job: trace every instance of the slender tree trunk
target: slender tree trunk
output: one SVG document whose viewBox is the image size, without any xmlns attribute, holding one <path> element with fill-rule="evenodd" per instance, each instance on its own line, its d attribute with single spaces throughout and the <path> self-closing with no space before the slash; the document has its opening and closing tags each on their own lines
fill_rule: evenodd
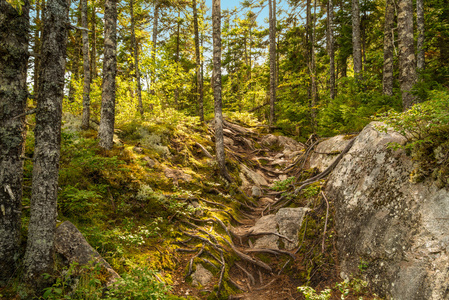
<svg viewBox="0 0 449 300">
<path fill-rule="evenodd" d="M 422 71 L 425 67 L 425 52 L 424 48 L 425 36 L 424 10 L 423 7 L 423 0 L 417 0 L 416 2 L 417 20 L 417 29 L 418 33 L 417 46 L 417 68 Z"/>
<path fill-rule="evenodd" d="M 398 9 L 398 27 L 399 49 L 399 75 L 400 87 L 402 94 L 402 102 L 404 111 L 408 110 L 416 101 L 416 97 L 411 92 L 412 89 L 417 80 L 416 69 L 416 60 L 414 48 L 413 21 L 413 4 L 412 0 L 399 0 Z"/>
<path fill-rule="evenodd" d="M 101 106 L 101 116 L 98 134 L 100 147 L 107 149 L 111 149 L 113 145 L 113 138 L 115 118 L 115 103 L 116 81 L 116 52 L 117 44 L 116 39 L 117 5 L 116 0 L 105 0 L 105 30 L 103 73 L 102 105 Z"/>
<path fill-rule="evenodd" d="M 225 161 L 223 130 L 222 102 L 221 95 L 222 86 L 221 85 L 221 4 L 220 0 L 213 0 L 212 7 L 213 35 L 213 92 L 214 96 L 215 134 L 216 156 L 221 175 L 227 180 L 232 181 L 227 171 Z"/>
<path fill-rule="evenodd" d="M 92 31 L 91 38 L 92 42 L 91 51 L 91 80 L 92 80 L 96 79 L 98 75 L 96 57 L 96 41 L 97 37 L 96 32 L 96 7 L 95 0 L 92 0 L 92 6 L 91 25 L 92 25 L 91 30 Z"/>
<path fill-rule="evenodd" d="M 83 66 L 84 79 L 83 90 L 83 108 L 81 128 L 86 131 L 89 127 L 90 113 L 90 86 L 91 80 L 90 75 L 91 75 L 90 71 L 89 48 L 89 42 L 88 33 L 86 30 L 82 30 L 82 38 Z M 88 28 L 87 7 L 87 0 L 81 0 L 81 24 L 83 28 Z"/>
<path fill-rule="evenodd" d="M 179 75 L 179 64 L 180 44 L 180 11 L 178 11 L 177 27 L 176 38 L 176 54 L 175 59 L 177 72 Z M 179 99 L 179 82 L 176 82 L 175 97 L 175 107 L 178 107 Z"/>
<path fill-rule="evenodd" d="M 41 10 L 41 5 L 39 0 L 37 0 L 35 4 L 36 8 L 35 24 L 36 26 L 34 36 L 34 53 L 39 55 L 40 51 L 40 43 L 42 28 L 41 20 L 40 16 Z M 34 58 L 34 78 L 33 92 L 35 96 L 37 93 L 38 76 L 39 72 L 39 65 L 40 57 L 41 56 L 37 55 Z"/>
<path fill-rule="evenodd" d="M 0 175 L 0 286 L 5 285 L 10 278 L 14 276 L 20 252 L 19 242 L 20 238 L 22 197 L 23 160 L 22 157 L 24 145 L 25 121 L 25 111 L 27 99 L 27 87 L 26 83 L 27 75 L 29 19 L 29 2 L 25 0 L 21 14 L 5 0 L 0 0 L 0 48 L 2 52 L 0 62 Z"/>
<path fill-rule="evenodd" d="M 204 115 L 203 92 L 203 80 L 201 72 L 201 61 L 200 50 L 199 35 L 198 20 L 197 5 L 196 0 L 192 0 L 193 13 L 194 23 L 194 32 L 195 48 L 196 64 L 197 86 L 197 94 L 198 112 L 201 122 L 204 122 Z"/>
<path fill-rule="evenodd" d="M 335 53 L 334 48 L 333 25 L 333 0 L 328 0 L 328 4 L 327 11 L 328 9 L 327 18 L 328 19 L 327 26 L 328 30 L 327 34 L 328 40 L 327 42 L 328 46 L 329 64 L 329 80 L 330 94 L 330 98 L 333 99 L 335 98 Z"/>
<path fill-rule="evenodd" d="M 311 41 L 311 67 L 310 71 L 311 75 L 311 112 L 312 128 L 315 133 L 316 127 L 316 121 L 317 113 L 316 106 L 318 102 L 318 95 L 316 75 L 316 66 L 315 47 L 316 25 L 316 12 L 317 0 L 314 0 L 314 4 L 313 23 Z"/>
<path fill-rule="evenodd" d="M 385 20 L 384 29 L 384 52 L 383 75 L 383 95 L 393 96 L 393 85 L 394 77 L 393 79 L 394 63 L 394 34 L 393 30 L 394 26 L 394 11 L 395 13 L 394 4 L 394 0 L 386 0 Z"/>
<path fill-rule="evenodd" d="M 44 24 L 42 42 L 42 64 L 38 86 L 35 136 L 35 145 L 33 175 L 30 213 L 30 220 L 28 228 L 28 238 L 24 262 L 25 276 L 25 282 L 32 291 L 40 291 L 45 283 L 42 275 L 53 271 L 54 258 L 54 240 L 57 212 L 57 199 L 61 133 L 62 104 L 64 93 L 64 78 L 68 30 L 68 16 L 70 1 L 64 0 L 48 0 L 44 13 Z"/>
<path fill-rule="evenodd" d="M 362 70 L 362 59 L 361 42 L 360 19 L 359 0 L 352 0 L 352 29 L 353 37 L 352 35 L 353 51 L 353 58 L 354 70 L 354 74 L 356 78 L 360 78 L 360 74 Z"/>
<path fill-rule="evenodd" d="M 273 126 L 275 122 L 275 112 L 276 90 L 276 77 L 275 79 L 276 71 L 276 40 L 275 25 L 274 21 L 275 17 L 275 6 L 273 3 L 274 0 L 269 0 L 269 32 L 270 44 L 269 48 L 270 70 L 270 111 L 269 122 L 270 126 Z"/>
<path fill-rule="evenodd" d="M 310 75 L 310 81 L 308 82 L 307 89 L 307 93 L 309 104 L 310 107 L 312 103 L 311 81 L 312 79 L 311 68 L 312 44 L 311 42 L 312 38 L 312 27 L 311 25 L 312 21 L 311 4 L 311 0 L 307 0 L 306 3 L 306 45 L 305 49 L 306 53 L 305 58 L 306 56 L 306 61 L 309 77 Z"/>
<path fill-rule="evenodd" d="M 79 64 L 81 54 L 82 52 L 82 47 L 80 46 L 82 42 L 81 36 L 81 32 L 80 30 L 76 30 L 74 34 L 74 39 L 73 58 L 71 61 L 71 76 L 69 86 L 69 93 L 68 98 L 69 102 L 74 102 L 75 100 L 75 81 L 77 82 L 79 80 L 79 76 L 80 62 Z M 78 25 L 81 25 L 81 16 L 79 15 L 78 21 Z"/>
<path fill-rule="evenodd" d="M 157 61 L 156 60 L 157 41 L 158 29 L 159 8 L 159 0 L 155 0 L 154 7 L 153 28 L 152 45 L 153 43 L 151 57 L 153 62 Z M 155 79 L 155 72 L 153 69 L 151 72 L 151 89 L 150 93 L 154 95 L 155 93 L 154 87 Z"/>
<path fill-rule="evenodd" d="M 135 74 L 137 85 L 138 106 L 138 110 L 140 113 L 143 118 L 143 116 L 144 112 L 142 98 L 141 90 L 140 73 L 139 65 L 138 50 L 138 45 L 135 32 L 135 27 L 134 6 L 134 1 L 130 0 L 131 23 L 131 36 L 134 52 L 134 60 Z"/>
</svg>

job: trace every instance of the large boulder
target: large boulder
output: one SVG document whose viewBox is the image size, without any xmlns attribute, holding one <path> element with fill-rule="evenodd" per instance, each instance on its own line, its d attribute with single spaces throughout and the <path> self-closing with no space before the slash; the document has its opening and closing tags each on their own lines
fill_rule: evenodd
<svg viewBox="0 0 449 300">
<path fill-rule="evenodd" d="M 344 135 L 338 135 L 328 139 L 318 144 L 312 152 L 309 163 L 309 168 L 317 168 L 321 172 L 328 168 L 335 160 L 338 156 L 347 146 L 351 139 Z"/>
<path fill-rule="evenodd" d="M 91 247 L 82 234 L 71 222 L 65 221 L 57 227 L 55 235 L 55 248 L 56 252 L 64 257 L 68 264 L 76 262 L 82 266 L 90 263 L 99 264 L 103 267 L 108 275 L 106 285 L 109 285 L 115 282 L 120 276 L 100 255 L 96 250 Z"/>
<path fill-rule="evenodd" d="M 338 234 L 338 246 L 341 276 L 345 279 L 360 272 L 370 284 L 374 292 L 383 297 L 400 300 L 427 299 L 449 299 L 449 190 L 437 188 L 430 179 L 422 183 L 414 184 L 410 182 L 409 175 L 413 168 L 413 163 L 403 150 L 394 150 L 388 147 L 390 142 L 405 143 L 404 137 L 393 131 L 381 132 L 376 129 L 376 123 L 371 123 L 360 133 L 351 149 L 340 162 L 330 176 L 326 188 L 327 197 L 335 201 L 336 215 L 336 227 Z"/>
</svg>

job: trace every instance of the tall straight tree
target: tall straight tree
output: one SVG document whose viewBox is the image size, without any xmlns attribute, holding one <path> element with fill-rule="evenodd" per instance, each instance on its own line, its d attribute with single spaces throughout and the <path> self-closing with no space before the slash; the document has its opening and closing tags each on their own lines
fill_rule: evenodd
<svg viewBox="0 0 449 300">
<path fill-rule="evenodd" d="M 105 12 L 104 16 L 105 20 L 104 31 L 104 49 L 103 72 L 102 105 L 101 103 L 101 116 L 98 134 L 100 147 L 107 149 L 111 149 L 113 145 L 113 137 L 115 118 L 116 67 L 117 69 L 116 50 L 117 46 L 116 37 L 117 7 L 116 0 L 105 0 Z"/>
<path fill-rule="evenodd" d="M 53 270 L 54 258 L 54 239 L 56 226 L 58 181 L 61 135 L 62 104 L 64 93 L 64 78 L 68 30 L 68 16 L 70 1 L 64 0 L 48 0 L 43 16 L 44 24 L 42 40 L 41 64 L 38 86 L 35 137 L 35 149 L 33 163 L 31 203 L 30 208 L 30 219 L 28 229 L 28 238 L 24 262 L 25 276 L 25 281 L 32 291 L 40 291 L 44 284 L 43 273 L 49 273 Z"/>
<path fill-rule="evenodd" d="M 151 57 L 153 62 L 157 61 L 156 60 L 157 39 L 158 33 L 158 29 L 159 9 L 159 0 L 155 0 L 154 3 L 154 10 L 153 23 L 152 48 Z M 156 71 L 152 70 L 150 75 L 151 79 L 151 87 L 150 92 L 151 94 L 155 94 L 154 86 L 155 80 L 155 72 Z"/>
<path fill-rule="evenodd" d="M 275 16 L 276 12 L 274 2 L 277 0 L 268 0 L 269 10 L 269 53 L 270 75 L 270 109 L 269 122 L 270 126 L 273 126 L 275 121 L 275 112 L 276 90 L 276 31 Z"/>
<path fill-rule="evenodd" d="M 329 61 L 329 81 L 330 95 L 331 99 L 335 99 L 335 51 L 334 47 L 333 24 L 333 10 L 334 12 L 333 4 L 333 0 L 328 0 L 327 11 L 327 41 Z"/>
<path fill-rule="evenodd" d="M 424 48 L 425 36 L 424 10 L 423 5 L 423 0 L 416 0 L 417 26 L 418 35 L 417 42 L 417 68 L 422 71 L 425 67 L 425 52 Z"/>
<path fill-rule="evenodd" d="M 83 89 L 83 107 L 81 128 L 85 130 L 89 129 L 90 111 L 90 90 L 91 76 L 89 54 L 89 39 L 87 30 L 82 29 L 82 42 L 83 64 L 83 74 L 84 78 Z M 87 0 L 81 0 L 81 24 L 83 28 L 88 28 L 87 5 Z"/>
<path fill-rule="evenodd" d="M 408 110 L 415 102 L 415 97 L 411 92 L 412 89 L 417 80 L 416 69 L 416 60 L 414 48 L 413 21 L 413 0 L 399 0 L 398 7 L 398 27 L 399 49 L 399 75 L 400 87 L 402 94 L 402 102 L 404 111 Z"/>
<path fill-rule="evenodd" d="M 91 35 L 92 39 L 91 48 L 91 56 L 90 54 L 91 62 L 91 80 L 97 79 L 96 78 L 98 74 L 97 70 L 96 51 L 96 41 L 97 37 L 96 28 L 96 5 L 95 0 L 92 0 L 92 4 L 91 25 Z"/>
<path fill-rule="evenodd" d="M 352 30 L 353 56 L 354 74 L 357 79 L 362 71 L 362 59 L 361 40 L 360 19 L 360 15 L 359 0 L 352 0 Z"/>
<path fill-rule="evenodd" d="M 198 113 L 201 121 L 204 122 L 204 110 L 203 105 L 204 107 L 203 98 L 203 80 L 201 72 L 201 57 L 200 50 L 198 20 L 197 5 L 196 0 L 192 0 L 193 13 L 194 29 L 195 50 L 196 64 L 197 91 Z"/>
<path fill-rule="evenodd" d="M 39 0 L 35 2 L 35 23 L 34 44 L 34 53 L 37 54 L 34 58 L 34 84 L 33 86 L 34 94 L 36 94 L 37 90 L 38 75 L 39 71 L 40 51 L 40 47 L 42 28 L 40 14 L 42 10 L 41 3 Z"/>
<path fill-rule="evenodd" d="M 24 144 L 25 120 L 25 112 L 27 97 L 27 87 L 26 83 L 27 75 L 29 22 L 29 2 L 25 1 L 21 13 L 5 0 L 0 0 L 0 48 L 2 52 L 0 62 L 0 168 L 0 286 L 2 286 L 14 275 L 20 252 L 19 244 L 21 223 L 22 181 L 23 175 L 23 161 L 22 156 Z"/>
<path fill-rule="evenodd" d="M 317 13 L 316 15 L 317 0 L 314 0 L 314 7 L 313 20 L 311 40 L 311 50 L 310 55 L 311 55 L 310 59 L 311 63 L 310 65 L 311 85 L 311 100 L 310 104 L 311 108 L 311 124 L 314 132 L 315 132 L 317 123 L 316 118 L 317 120 L 317 111 L 316 107 L 318 103 L 318 89 L 316 75 L 317 75 L 316 66 L 315 44 L 316 34 L 316 27 Z"/>
<path fill-rule="evenodd" d="M 384 29 L 384 50 L 383 73 L 383 95 L 393 96 L 393 77 L 394 65 L 393 61 L 394 49 L 394 34 L 393 30 L 394 26 L 394 14 L 395 10 L 394 5 L 394 0 L 386 0 L 385 18 Z"/>
<path fill-rule="evenodd" d="M 139 60 L 138 51 L 138 45 L 135 30 L 135 26 L 134 5 L 134 1 L 130 0 L 130 5 L 131 27 L 131 32 L 132 46 L 134 50 L 133 54 L 134 56 L 134 61 L 135 75 L 137 86 L 138 106 L 138 110 L 142 117 L 144 113 L 142 98 L 142 92 L 140 78 Z"/>
<path fill-rule="evenodd" d="M 231 179 L 227 171 L 225 161 L 225 159 L 223 129 L 222 100 L 221 95 L 222 97 L 221 89 L 222 91 L 221 80 L 221 0 L 213 0 L 212 7 L 213 37 L 213 83 L 214 105 L 215 136 L 216 152 L 216 158 L 221 174 L 226 180 L 231 181 Z"/>
</svg>

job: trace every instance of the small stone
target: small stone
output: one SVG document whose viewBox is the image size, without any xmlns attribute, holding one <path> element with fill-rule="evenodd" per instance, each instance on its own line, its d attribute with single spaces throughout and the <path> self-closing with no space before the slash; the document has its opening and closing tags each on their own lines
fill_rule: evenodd
<svg viewBox="0 0 449 300">
<path fill-rule="evenodd" d="M 258 198 L 262 196 L 262 191 L 260 187 L 256 186 L 252 186 L 252 197 L 254 197 Z"/>
<path fill-rule="evenodd" d="M 203 286 L 209 283 L 213 276 L 211 272 L 204 268 L 202 264 L 197 264 L 196 267 L 196 271 L 191 275 L 192 279 L 192 286 L 199 286 L 199 285 Z"/>
</svg>

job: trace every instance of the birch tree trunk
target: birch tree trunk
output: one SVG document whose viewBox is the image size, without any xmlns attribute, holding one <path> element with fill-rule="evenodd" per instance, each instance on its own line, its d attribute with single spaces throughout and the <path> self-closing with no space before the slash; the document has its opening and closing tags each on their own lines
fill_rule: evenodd
<svg viewBox="0 0 449 300">
<path fill-rule="evenodd" d="M 57 212 L 57 199 L 61 133 L 62 103 L 64 92 L 64 76 L 66 60 L 66 53 L 68 30 L 68 16 L 70 1 L 64 0 L 48 0 L 44 13 L 44 24 L 42 40 L 42 52 L 41 56 L 42 62 L 38 86 L 35 137 L 35 144 L 34 161 L 32 177 L 31 211 L 28 229 L 28 237 L 24 264 L 25 274 L 24 278 L 27 285 L 33 291 L 40 291 L 45 283 L 42 275 L 53 271 L 54 257 L 54 240 Z"/>
<path fill-rule="evenodd" d="M 196 0 L 192 0 L 193 13 L 194 23 L 194 32 L 195 48 L 196 66 L 197 88 L 197 94 L 198 112 L 201 122 L 204 122 L 204 114 L 203 91 L 203 80 L 201 72 L 201 59 L 200 50 L 199 35 L 198 20 L 197 5 Z"/>
<path fill-rule="evenodd" d="M 90 113 L 90 84 L 91 80 L 90 76 L 91 74 L 90 70 L 89 49 L 89 39 L 87 30 L 82 30 L 82 41 L 83 63 L 83 72 L 84 76 L 83 91 L 83 107 L 81 128 L 86 131 L 89 127 Z M 87 0 L 81 0 L 81 24 L 83 28 L 88 28 L 87 7 Z"/>
<path fill-rule="evenodd" d="M 105 30 L 103 73 L 102 105 L 101 106 L 101 116 L 98 134 L 100 148 L 111 149 L 113 145 L 113 137 L 115 117 L 115 111 L 116 73 L 116 50 L 117 46 L 116 37 L 116 29 L 117 15 L 116 0 L 105 0 Z"/>
<path fill-rule="evenodd" d="M 334 48 L 333 25 L 333 2 L 332 0 L 328 0 L 328 5 L 327 9 L 328 11 L 327 16 L 328 20 L 327 25 L 328 32 L 327 33 L 328 40 L 327 42 L 328 46 L 329 64 L 329 82 L 330 94 L 330 98 L 333 99 L 335 98 L 335 52 Z"/>
<path fill-rule="evenodd" d="M 354 74 L 356 78 L 360 78 L 360 74 L 362 70 L 362 59 L 361 42 L 360 19 L 360 15 L 359 0 L 352 0 L 352 29 L 353 37 L 352 35 L 353 49 L 353 58 L 354 70 Z"/>
<path fill-rule="evenodd" d="M 399 49 L 399 75 L 400 87 L 402 94 L 402 102 L 404 111 L 408 110 L 415 102 L 416 98 L 411 92 L 412 89 L 417 80 L 416 69 L 416 60 L 414 48 L 413 21 L 413 4 L 412 0 L 399 0 L 398 9 L 398 27 Z"/>
<path fill-rule="evenodd" d="M 416 0 L 417 23 L 418 38 L 417 39 L 417 68 L 420 70 L 424 70 L 425 66 L 425 49 L 424 51 L 425 34 L 424 11 L 423 6 L 423 0 Z"/>
<path fill-rule="evenodd" d="M 393 96 L 393 76 L 394 66 L 393 62 L 394 56 L 394 34 L 393 30 L 394 26 L 394 11 L 395 13 L 394 4 L 394 0 L 386 0 L 385 20 L 384 29 L 384 51 L 383 74 L 383 95 Z"/>
<path fill-rule="evenodd" d="M 213 83 L 214 105 L 215 136 L 216 152 L 216 157 L 219 168 L 221 174 L 226 180 L 231 181 L 231 179 L 227 171 L 225 161 L 223 130 L 222 102 L 221 95 L 222 97 L 221 88 L 222 90 L 221 82 L 221 0 L 213 0 L 212 7 L 213 37 Z"/>
<path fill-rule="evenodd" d="M 276 90 L 276 77 L 275 79 L 276 71 L 276 35 L 275 30 L 276 30 L 274 21 L 275 13 L 273 1 L 277 0 L 269 0 L 269 36 L 270 42 L 269 47 L 270 69 L 270 107 L 269 126 L 273 126 L 275 122 L 275 112 Z"/>
<path fill-rule="evenodd" d="M 134 52 L 133 51 L 134 56 L 134 60 L 135 74 L 137 85 L 138 106 L 138 110 L 142 117 L 143 117 L 144 112 L 142 98 L 142 93 L 140 78 L 139 60 L 138 53 L 138 45 L 135 32 L 135 27 L 134 6 L 134 1 L 130 0 L 130 4 L 131 24 L 131 36 Z"/>
<path fill-rule="evenodd" d="M 22 157 L 24 144 L 25 118 L 24 114 L 27 100 L 27 87 L 26 83 L 27 75 L 29 19 L 29 2 L 25 0 L 21 14 L 5 0 L 0 0 L 0 52 L 1 56 L 0 63 L 0 126 L 0 286 L 4 286 L 15 273 L 20 251 L 19 245 L 21 224 L 23 161 Z"/>
</svg>

